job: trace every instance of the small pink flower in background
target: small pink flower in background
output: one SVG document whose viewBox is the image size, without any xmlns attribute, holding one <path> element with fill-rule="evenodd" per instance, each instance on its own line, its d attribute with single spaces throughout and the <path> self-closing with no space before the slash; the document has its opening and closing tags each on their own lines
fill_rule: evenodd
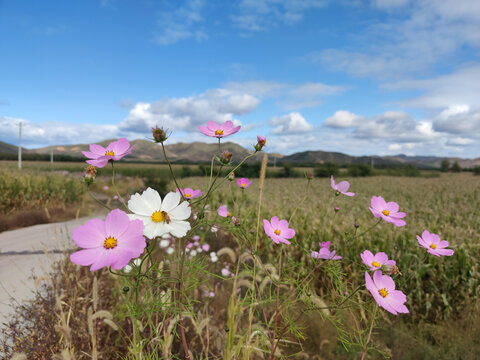
<svg viewBox="0 0 480 360">
<path fill-rule="evenodd" d="M 223 205 L 219 207 L 218 211 L 218 215 L 222 217 L 232 217 L 232 214 L 227 210 L 227 206 L 225 205 Z"/>
<path fill-rule="evenodd" d="M 445 248 L 449 246 L 449 242 L 445 240 L 440 240 L 440 237 L 437 235 L 430 232 L 426 230 L 422 233 L 422 237 L 417 235 L 417 239 L 420 245 L 427 249 L 427 252 L 433 255 L 438 256 L 450 256 L 454 254 L 454 250 Z"/>
<path fill-rule="evenodd" d="M 199 197 L 203 195 L 203 193 L 200 189 L 194 190 L 190 188 L 178 189 L 177 187 L 176 192 L 180 192 L 186 199 L 193 199 Z"/>
<path fill-rule="evenodd" d="M 223 277 L 234 276 L 233 271 L 232 273 L 229 269 L 228 263 L 223 269 L 222 267 L 221 273 Z"/>
<path fill-rule="evenodd" d="M 202 248 L 202 250 L 206 252 L 209 251 L 210 247 L 210 245 L 208 244 L 203 244 L 201 248 Z"/>
<path fill-rule="evenodd" d="M 220 125 L 214 121 L 209 121 L 206 127 L 200 125 L 198 128 L 203 134 L 208 136 L 220 138 L 225 137 L 238 132 L 241 126 L 234 127 L 233 121 L 228 120 Z"/>
<path fill-rule="evenodd" d="M 119 199 L 118 195 L 114 195 L 113 198 L 114 200 L 118 200 Z"/>
<path fill-rule="evenodd" d="M 370 291 L 378 305 L 396 316 L 399 313 L 409 313 L 408 308 L 403 304 L 407 301 L 406 296 L 402 291 L 396 290 L 394 280 L 389 276 L 382 274 L 381 270 L 376 270 L 373 275 L 373 281 L 369 274 L 365 271 L 365 276 L 366 288 Z"/>
<path fill-rule="evenodd" d="M 105 148 L 99 145 L 95 144 L 90 144 L 90 151 L 82 151 L 83 155 L 90 159 L 86 161 L 87 163 L 100 168 L 104 167 L 108 162 L 110 160 L 117 161 L 121 159 L 126 155 L 130 154 L 135 145 L 130 146 L 129 141 L 125 138 L 120 138 L 120 139 L 111 143 Z"/>
<path fill-rule="evenodd" d="M 237 184 L 241 189 L 247 188 L 251 185 L 251 181 L 247 178 L 240 178 L 237 180 Z"/>
<path fill-rule="evenodd" d="M 316 259 L 337 260 L 343 258 L 340 256 L 336 255 L 336 251 L 334 250 L 330 251 L 330 241 L 326 241 L 328 242 L 319 242 L 320 248 L 319 252 L 313 251 L 311 252 L 312 257 Z"/>
<path fill-rule="evenodd" d="M 366 250 L 360 255 L 364 264 L 368 266 L 371 270 L 376 270 L 380 269 L 384 265 L 388 265 L 395 266 L 396 262 L 393 260 L 388 260 L 388 256 L 383 252 L 379 252 L 374 255 L 371 251 L 367 250 Z"/>
<path fill-rule="evenodd" d="M 104 186 L 103 187 L 104 190 L 109 190 L 109 186 L 106 185 Z"/>
<path fill-rule="evenodd" d="M 281 243 L 290 244 L 290 241 L 286 240 L 295 237 L 295 230 L 288 227 L 288 220 L 279 220 L 277 216 L 272 217 L 270 222 L 265 219 L 263 220 L 264 224 L 264 230 L 267 235 L 277 244 Z"/>
<path fill-rule="evenodd" d="M 395 202 L 387 202 L 380 196 L 372 196 L 371 201 L 371 205 L 370 210 L 376 218 L 381 218 L 386 221 L 392 223 L 397 227 L 406 226 L 406 222 L 400 219 L 403 218 L 407 215 L 403 212 L 398 212 L 400 206 Z"/>
<path fill-rule="evenodd" d="M 348 181 L 342 181 L 337 184 L 335 182 L 333 176 L 331 176 L 331 188 L 335 190 L 337 195 L 341 193 L 347 196 L 353 196 L 356 194 L 352 192 L 348 192 L 350 185 Z"/>
<path fill-rule="evenodd" d="M 98 219 L 89 220 L 86 224 L 78 227 L 73 232 L 73 238 L 76 245 L 84 249 L 70 254 L 70 260 L 76 264 L 86 266 L 91 265 L 90 270 L 94 271 L 104 267 L 111 266 L 112 269 L 121 269 L 127 265 L 131 259 L 139 257 L 144 250 L 146 243 L 143 233 L 144 227 L 142 221 L 138 220 L 130 220 L 127 214 L 119 209 L 116 209 L 107 214 L 105 221 Z"/>
</svg>

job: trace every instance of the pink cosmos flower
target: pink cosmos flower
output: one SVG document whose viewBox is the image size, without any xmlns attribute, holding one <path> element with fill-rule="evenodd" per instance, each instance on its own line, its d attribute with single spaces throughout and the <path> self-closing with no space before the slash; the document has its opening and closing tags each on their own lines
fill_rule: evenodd
<svg viewBox="0 0 480 360">
<path fill-rule="evenodd" d="M 331 187 L 339 194 L 343 194 L 347 196 L 353 196 L 356 194 L 352 192 L 347 192 L 350 186 L 349 182 L 347 181 L 342 181 L 337 184 L 335 182 L 333 176 L 331 176 Z"/>
<path fill-rule="evenodd" d="M 313 258 L 318 259 L 324 259 L 329 260 L 327 259 L 337 260 L 343 258 L 340 256 L 336 255 L 336 251 L 334 250 L 330 251 L 330 241 L 326 241 L 328 242 L 320 242 L 319 244 L 320 248 L 319 252 L 314 251 L 313 250 L 311 254 Z"/>
<path fill-rule="evenodd" d="M 371 251 L 367 250 L 366 250 L 360 255 L 365 265 L 367 265 L 370 269 L 371 270 L 376 270 L 380 269 L 384 265 L 389 265 L 394 266 L 396 265 L 396 261 L 392 260 L 388 260 L 388 256 L 383 252 L 379 252 L 374 255 Z"/>
<path fill-rule="evenodd" d="M 225 205 L 223 205 L 219 207 L 218 211 L 217 211 L 219 216 L 224 217 L 232 217 L 232 215 L 229 211 L 228 213 L 227 206 Z"/>
<path fill-rule="evenodd" d="M 286 239 L 292 239 L 295 235 L 295 230 L 288 227 L 288 220 L 279 220 L 277 216 L 273 216 L 270 222 L 265 219 L 263 220 L 264 224 L 264 230 L 267 235 L 277 244 L 281 243 L 290 244 L 290 242 Z"/>
<path fill-rule="evenodd" d="M 376 270 L 373 275 L 373 281 L 368 272 L 365 272 L 365 276 L 366 288 L 370 291 L 378 305 L 396 316 L 399 313 L 409 313 L 408 308 L 403 304 L 407 301 L 406 296 L 402 291 L 395 290 L 395 284 L 393 280 L 390 276 L 382 274 L 381 270 Z"/>
<path fill-rule="evenodd" d="M 90 159 L 86 161 L 87 163 L 100 168 L 104 167 L 108 162 L 110 160 L 117 161 L 121 159 L 126 155 L 130 154 L 135 145 L 130 146 L 129 141 L 125 138 L 120 138 L 120 139 L 111 143 L 105 148 L 99 145 L 95 144 L 90 144 L 90 151 L 82 151 L 83 155 Z"/>
<path fill-rule="evenodd" d="M 437 235 L 430 232 L 426 230 L 422 233 L 422 237 L 417 235 L 417 239 L 420 245 L 426 248 L 428 253 L 437 256 L 450 256 L 454 254 L 454 250 L 445 248 L 449 246 L 449 242 L 444 240 L 440 240 L 440 237 Z"/>
<path fill-rule="evenodd" d="M 203 195 L 203 193 L 200 189 L 194 190 L 190 188 L 184 188 L 183 190 L 178 188 L 177 187 L 176 192 L 180 192 L 186 199 L 193 199 L 199 197 Z"/>
<path fill-rule="evenodd" d="M 116 208 L 107 215 L 105 221 L 98 219 L 89 220 L 86 224 L 78 227 L 73 232 L 73 237 L 75 244 L 84 249 L 71 254 L 70 259 L 73 263 L 85 266 L 91 265 L 90 270 L 94 271 L 104 267 L 111 266 L 112 269 L 121 269 L 127 265 L 131 259 L 139 257 L 144 250 L 146 243 L 143 233 L 144 227 L 141 220 L 130 220 L 126 213 Z"/>
<path fill-rule="evenodd" d="M 398 227 L 405 226 L 406 222 L 400 219 L 403 218 L 407 215 L 403 212 L 398 212 L 399 206 L 396 202 L 387 202 L 380 196 L 372 196 L 371 201 L 371 205 L 370 210 L 376 218 L 380 217 L 384 220 L 393 224 Z"/>
<path fill-rule="evenodd" d="M 200 125 L 198 128 L 203 134 L 208 136 L 220 138 L 225 137 L 238 132 L 241 126 L 234 127 L 233 121 L 228 120 L 220 125 L 214 121 L 209 121 L 206 127 Z"/>
<path fill-rule="evenodd" d="M 251 185 L 251 181 L 247 178 L 240 178 L 237 180 L 237 184 L 241 189 L 247 188 Z"/>
</svg>

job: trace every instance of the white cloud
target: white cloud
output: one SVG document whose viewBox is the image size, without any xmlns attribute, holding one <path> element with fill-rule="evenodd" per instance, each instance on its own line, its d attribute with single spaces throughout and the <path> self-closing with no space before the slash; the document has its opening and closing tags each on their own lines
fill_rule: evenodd
<svg viewBox="0 0 480 360">
<path fill-rule="evenodd" d="M 409 2 L 400 0 L 382 1 L 378 0 L 373 3 L 381 10 L 388 10 L 393 16 L 386 17 L 389 21 L 374 23 L 364 28 L 359 34 L 355 34 L 352 38 L 356 47 L 340 49 L 325 49 L 316 53 L 310 54 L 310 59 L 315 62 L 320 62 L 335 70 L 344 71 L 361 76 L 375 76 L 381 78 L 400 78 L 406 75 L 423 75 L 431 70 L 436 64 L 448 64 L 459 50 L 471 49 L 476 50 L 480 45 L 480 2 L 476 0 L 422 0 Z M 361 46 L 360 51 L 354 49 Z"/>
<path fill-rule="evenodd" d="M 230 17 L 237 28 L 251 32 L 267 31 L 282 24 L 293 25 L 302 20 L 305 12 L 313 9 L 322 7 L 326 4 L 326 0 L 304 0 L 300 1 L 294 0 L 241 0 L 238 6 L 239 13 Z"/>
<path fill-rule="evenodd" d="M 314 128 L 311 124 L 309 124 L 306 120 L 300 113 L 296 112 L 292 112 L 288 114 L 280 117 L 276 117 L 272 118 L 269 122 L 270 125 L 276 126 L 272 133 L 275 134 L 296 134 L 308 132 Z"/>
<path fill-rule="evenodd" d="M 14 144 L 18 144 L 19 128 L 18 124 L 22 121 L 22 146 L 42 146 L 66 144 L 91 143 L 101 141 L 106 139 L 119 137 L 120 132 L 116 125 L 74 124 L 55 122 L 49 122 L 35 123 L 21 118 L 5 117 L 0 117 L 0 140 Z"/>
<path fill-rule="evenodd" d="M 119 124 L 120 130 L 138 133 L 145 133 L 150 131 L 150 128 L 156 125 L 163 126 L 167 128 L 191 132 L 197 131 L 198 125 L 205 124 L 211 120 L 221 123 L 228 120 L 234 120 L 233 115 L 245 115 L 256 109 L 259 103 L 258 99 L 250 94 L 233 92 L 225 89 L 209 90 L 201 94 L 182 98 L 167 98 L 151 103 L 137 103 L 126 118 Z"/>
<path fill-rule="evenodd" d="M 334 113 L 334 115 L 326 119 L 322 126 L 333 128 L 350 128 L 356 125 L 358 121 L 362 119 L 362 117 L 345 110 L 339 110 Z"/>
<path fill-rule="evenodd" d="M 480 111 L 473 111 L 468 106 L 462 105 L 450 107 L 442 112 L 433 120 L 433 126 L 436 131 L 452 134 L 460 135 L 466 138 L 480 138 Z M 458 145 L 465 145 L 465 141 L 463 144 L 457 140 Z M 451 142 L 456 140 L 451 139 Z"/>
<path fill-rule="evenodd" d="M 182 40 L 193 38 L 199 41 L 208 39 L 208 36 L 204 30 L 195 28 L 197 25 L 203 23 L 204 19 L 201 14 L 204 4 L 204 0 L 188 0 L 184 6 L 179 7 L 173 11 L 161 13 L 157 22 L 157 24 L 160 29 L 160 33 L 154 36 L 154 42 L 164 46 L 173 44 Z"/>
</svg>

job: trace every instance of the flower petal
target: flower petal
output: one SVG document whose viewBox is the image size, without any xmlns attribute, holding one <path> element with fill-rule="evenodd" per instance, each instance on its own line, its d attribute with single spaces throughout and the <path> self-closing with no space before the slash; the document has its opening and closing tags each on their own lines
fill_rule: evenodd
<svg viewBox="0 0 480 360">
<path fill-rule="evenodd" d="M 161 209 L 162 203 L 161 197 L 157 191 L 149 187 L 141 195 L 144 202 L 148 204 L 151 209 L 153 209 L 153 211 L 157 211 Z"/>
<path fill-rule="evenodd" d="M 191 208 L 188 203 L 189 202 L 185 201 L 172 210 L 168 212 L 168 214 L 172 220 L 184 220 L 189 218 L 191 214 Z"/>
<path fill-rule="evenodd" d="M 83 248 L 94 248 L 103 247 L 103 243 L 106 237 L 105 228 L 105 224 L 103 220 L 99 219 L 91 219 L 84 225 L 80 226 L 73 230 L 73 234 L 72 236 L 76 245 Z"/>
<path fill-rule="evenodd" d="M 169 214 L 174 208 L 178 206 L 181 199 L 181 197 L 180 193 L 174 192 L 169 192 L 164 198 L 163 202 L 160 209 L 163 211 L 167 212 Z"/>
</svg>

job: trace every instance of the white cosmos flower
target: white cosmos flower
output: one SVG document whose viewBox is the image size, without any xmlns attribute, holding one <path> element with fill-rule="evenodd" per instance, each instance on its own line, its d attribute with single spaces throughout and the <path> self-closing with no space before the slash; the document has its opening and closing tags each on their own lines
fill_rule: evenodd
<svg viewBox="0 0 480 360">
<path fill-rule="evenodd" d="M 134 213 L 129 215 L 130 219 L 139 219 L 143 221 L 144 225 L 144 235 L 148 238 L 152 239 L 168 233 L 176 237 L 184 237 L 191 228 L 189 221 L 183 221 L 190 217 L 191 213 L 191 209 L 187 201 L 180 203 L 181 197 L 180 193 L 174 192 L 168 193 L 162 201 L 158 192 L 148 187 L 141 195 L 139 193 L 132 195 L 128 203 L 128 208 Z"/>
</svg>

